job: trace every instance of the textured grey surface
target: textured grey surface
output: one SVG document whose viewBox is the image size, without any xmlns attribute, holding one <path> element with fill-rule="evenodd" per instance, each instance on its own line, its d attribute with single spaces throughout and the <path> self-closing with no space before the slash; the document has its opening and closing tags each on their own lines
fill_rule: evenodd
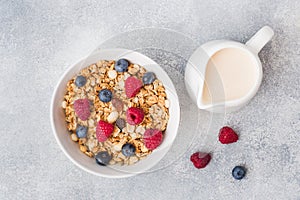
<svg viewBox="0 0 300 200">
<path fill-rule="evenodd" d="M 245 0 L 231 1 L 227 0 L 195 1 L 76 1 L 66 0 L 40 1 L 1 1 L 0 0 L 0 103 L 0 133 L 1 137 L 0 148 L 1 153 L 0 168 L 0 199 L 230 199 L 300 199 L 300 77 L 300 1 L 274 0 Z M 179 136 L 180 140 L 175 143 L 172 164 L 154 172 L 125 179 L 114 180 L 96 177 L 81 170 L 72 164 L 58 147 L 52 133 L 49 118 L 49 105 L 53 89 L 60 76 L 70 64 L 86 54 L 111 37 L 124 32 L 146 27 L 167 28 L 188 36 L 195 46 L 209 40 L 225 38 L 244 42 L 263 25 L 269 25 L 275 29 L 275 36 L 260 54 L 265 74 L 262 85 L 257 95 L 248 106 L 236 113 L 215 117 L 205 112 L 196 111 L 185 96 L 182 78 L 184 64 L 177 52 L 175 56 L 163 51 L 153 51 L 147 54 L 163 65 L 176 83 L 184 110 Z M 236 128 L 241 136 L 239 142 L 231 145 L 222 145 L 216 142 L 217 130 L 223 124 L 228 124 Z M 213 159 L 209 166 L 203 170 L 196 170 L 189 161 L 190 154 L 197 150 L 206 150 L 213 151 Z M 231 169 L 238 164 L 245 164 L 248 169 L 248 176 L 243 181 L 234 181 L 231 175 Z M 188 128 L 187 123 L 198 119 L 194 129 Z M 179 52 L 192 50 L 178 45 Z"/>
</svg>

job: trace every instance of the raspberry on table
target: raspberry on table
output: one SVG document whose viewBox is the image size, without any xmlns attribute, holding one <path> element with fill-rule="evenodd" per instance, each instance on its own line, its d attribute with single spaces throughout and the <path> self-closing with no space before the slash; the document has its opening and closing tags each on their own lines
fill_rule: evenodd
<svg viewBox="0 0 300 200">
<path fill-rule="evenodd" d="M 195 167 L 199 169 L 201 168 L 205 168 L 207 166 L 211 159 L 211 157 L 209 153 L 197 152 L 196 152 L 191 155 L 190 160 L 194 165 Z"/>
<path fill-rule="evenodd" d="M 223 144 L 228 144 L 236 142 L 238 140 L 238 136 L 235 131 L 231 128 L 227 126 L 226 126 L 222 128 L 221 128 L 219 132 L 219 141 Z"/>
</svg>

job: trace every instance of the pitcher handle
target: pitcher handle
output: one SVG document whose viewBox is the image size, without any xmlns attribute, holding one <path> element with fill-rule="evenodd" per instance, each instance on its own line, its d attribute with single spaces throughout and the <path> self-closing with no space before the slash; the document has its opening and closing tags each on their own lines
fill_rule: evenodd
<svg viewBox="0 0 300 200">
<path fill-rule="evenodd" d="M 256 54 L 258 54 L 265 45 L 270 41 L 274 34 L 274 32 L 272 28 L 268 26 L 263 26 L 259 31 L 255 33 L 255 35 L 250 38 L 246 43 L 246 46 L 248 46 L 250 50 L 254 52 Z"/>
</svg>

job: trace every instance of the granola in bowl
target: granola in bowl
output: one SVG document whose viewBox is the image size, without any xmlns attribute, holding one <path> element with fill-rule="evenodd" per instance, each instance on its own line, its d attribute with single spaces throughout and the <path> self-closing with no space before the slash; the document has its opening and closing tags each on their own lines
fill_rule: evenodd
<svg viewBox="0 0 300 200">
<path fill-rule="evenodd" d="M 148 72 L 140 65 L 132 63 L 124 59 L 116 61 L 101 60 L 83 69 L 67 83 L 66 92 L 62 104 L 65 114 L 65 119 L 70 135 L 71 140 L 78 143 L 78 149 L 89 157 L 94 157 L 97 163 L 101 165 L 115 164 L 124 165 L 131 165 L 148 156 L 155 149 L 160 145 L 163 139 L 169 118 L 169 101 L 167 97 L 165 89 L 161 81 L 157 79 L 154 73 Z"/>
</svg>

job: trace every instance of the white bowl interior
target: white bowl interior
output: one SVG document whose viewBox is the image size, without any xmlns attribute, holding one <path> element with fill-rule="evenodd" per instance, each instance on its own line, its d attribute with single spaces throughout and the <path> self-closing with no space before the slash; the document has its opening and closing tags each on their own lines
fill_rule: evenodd
<svg viewBox="0 0 300 200">
<path fill-rule="evenodd" d="M 94 53 L 78 62 L 70 67 L 61 78 L 55 90 L 52 98 L 50 114 L 52 127 L 54 133 L 57 141 L 61 148 L 70 160 L 81 168 L 93 174 L 105 177 L 116 178 L 126 177 L 147 171 L 161 160 L 169 150 L 176 136 L 180 118 L 180 110 L 177 93 L 173 84 L 166 72 L 156 63 L 149 58 L 137 52 L 124 49 L 105 49 L 96 51 Z M 153 71 L 156 75 L 158 79 L 162 81 L 165 87 L 168 98 L 170 102 L 169 113 L 170 117 L 162 144 L 148 156 L 144 159 L 131 166 L 125 166 L 111 165 L 105 167 L 97 165 L 94 159 L 88 157 L 79 151 L 78 144 L 72 141 L 66 127 L 63 110 L 61 107 L 61 103 L 66 90 L 66 83 L 82 69 L 100 60 L 116 60 L 120 58 L 125 58 L 134 63 L 138 64 L 144 67 L 149 71 Z"/>
</svg>

